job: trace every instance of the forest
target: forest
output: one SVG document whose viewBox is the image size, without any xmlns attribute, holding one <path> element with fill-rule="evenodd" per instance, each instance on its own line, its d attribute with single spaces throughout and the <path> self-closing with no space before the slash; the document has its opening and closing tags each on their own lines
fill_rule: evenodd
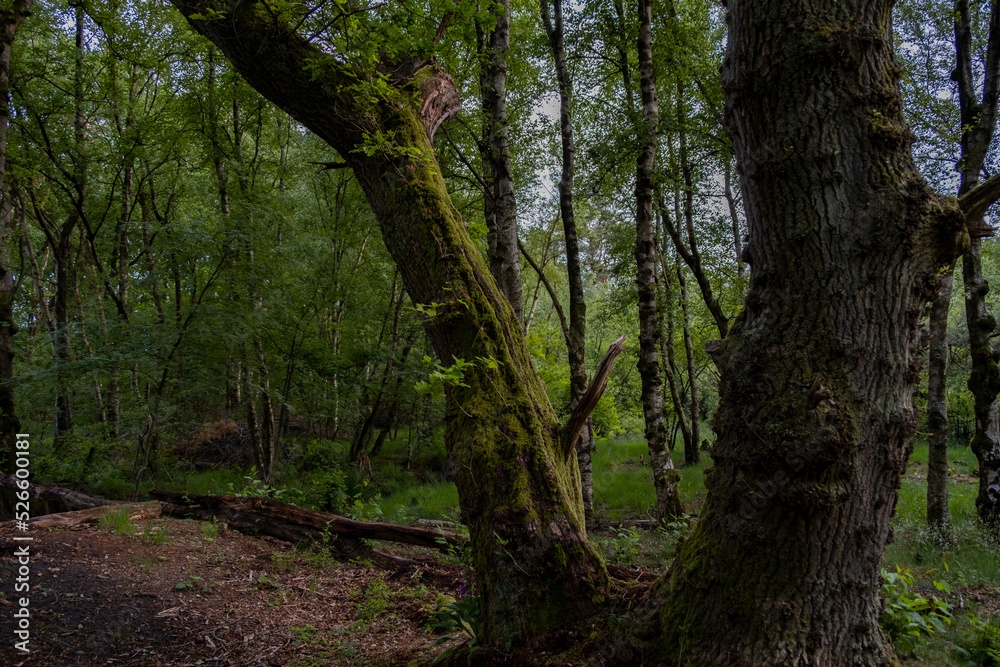
<svg viewBox="0 0 1000 667">
<path fill-rule="evenodd" d="M 0 0 L 0 601 L 5 619 L 0 665 L 385 665 L 1000 666 L 1000 300 L 1000 251 L 992 224 L 1000 194 L 1000 2 L 957 0 L 580 0 Z"/>
</svg>

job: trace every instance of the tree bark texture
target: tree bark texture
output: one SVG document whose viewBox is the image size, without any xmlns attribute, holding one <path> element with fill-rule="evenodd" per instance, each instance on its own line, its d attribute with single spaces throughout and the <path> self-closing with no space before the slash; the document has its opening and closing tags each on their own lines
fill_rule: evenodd
<svg viewBox="0 0 1000 667">
<path fill-rule="evenodd" d="M 637 365 L 641 380 L 641 399 L 655 492 L 657 517 L 662 521 L 683 513 L 678 492 L 679 477 L 670 455 L 663 416 L 662 385 L 658 356 L 660 330 L 656 299 L 656 274 L 657 254 L 653 222 L 653 191 L 652 172 L 655 166 L 657 128 L 659 112 L 652 58 L 652 38 L 651 29 L 652 9 L 651 0 L 640 0 L 639 11 L 638 53 L 642 110 L 642 143 L 637 160 L 636 183 L 636 244 L 634 254 L 637 265 L 639 332 L 639 351 Z"/>
<path fill-rule="evenodd" d="M 931 305 L 929 327 L 929 353 L 927 410 L 928 442 L 929 446 L 927 482 L 927 520 L 929 526 L 943 532 L 947 531 L 951 522 L 948 503 L 948 458 L 947 453 L 948 439 L 947 374 L 949 362 L 949 350 L 947 338 L 948 313 L 952 294 L 954 267 L 950 266 L 943 271 L 938 282 L 938 291 Z"/>
<path fill-rule="evenodd" d="M 940 268 L 953 260 L 968 244 L 965 217 L 954 201 L 935 194 L 916 171 L 910 151 L 912 137 L 902 118 L 889 0 L 795 0 L 729 0 L 729 36 L 723 74 L 727 119 L 734 141 L 748 219 L 750 282 L 744 308 L 713 356 L 721 374 L 713 468 L 706 475 L 707 498 L 694 529 L 680 547 L 674 566 L 648 593 L 649 613 L 636 623 L 635 636 L 645 641 L 643 661 L 725 666 L 890 665 L 893 651 L 880 629 L 879 568 L 916 424 L 913 396 L 920 377 L 922 318 Z"/>
<path fill-rule="evenodd" d="M 972 369 L 967 383 L 974 399 L 975 430 L 971 445 L 979 463 L 979 491 L 976 501 L 977 512 L 983 521 L 994 524 L 1000 522 L 1000 425 L 998 421 L 997 395 L 1000 391 L 1000 369 L 997 356 L 990 344 L 990 337 L 996 329 L 996 320 L 987 312 L 986 303 L 989 285 L 982 273 L 981 235 L 974 232 L 972 242 L 963 255 L 966 315 Z M 981 100 L 976 93 L 976 81 L 973 71 L 973 51 L 970 9 L 968 0 L 957 0 L 955 6 L 956 66 L 953 77 L 958 85 L 962 127 L 959 196 L 965 195 L 976 188 L 995 131 L 1000 83 L 1000 8 L 992 2 L 986 58 L 984 64 L 986 75 Z M 973 228 L 986 228 L 981 215 L 971 223 Z"/>
<path fill-rule="evenodd" d="M 211 0 L 176 0 L 174 4 L 186 15 L 194 28 L 217 44 L 251 85 L 328 143 L 350 164 L 379 222 L 384 242 L 398 267 L 413 303 L 435 304 L 425 326 L 439 359 L 461 358 L 476 363 L 466 371 L 463 384 L 446 387 L 446 441 L 453 447 L 462 515 L 470 530 L 474 569 L 481 592 L 484 626 L 482 643 L 490 645 L 515 635 L 530 645 L 534 638 L 565 626 L 566 619 L 591 611 L 607 586 L 607 574 L 599 556 L 587 542 L 576 461 L 561 451 L 561 426 L 532 365 L 519 320 L 490 273 L 450 199 L 430 142 L 436 128 L 459 110 L 459 96 L 451 78 L 431 65 L 415 69 L 410 77 L 391 79 L 390 95 L 378 97 L 356 94 L 375 74 L 351 68 L 278 23 L 265 9 L 248 3 L 228 4 Z M 377 131 L 394 140 L 365 153 Z M 225 12 L 225 20 L 197 18 L 192 14 L 211 14 L 210 10 Z"/>
<path fill-rule="evenodd" d="M 483 166 L 483 177 L 487 187 L 484 199 L 484 207 L 491 272 L 513 308 L 519 320 L 523 320 L 522 305 L 522 291 L 518 245 L 516 196 L 512 177 L 508 136 L 508 122 L 506 105 L 507 55 L 509 50 L 510 12 L 509 0 L 501 0 L 492 6 L 496 21 L 496 26 L 482 37 L 481 46 L 483 61 L 480 73 L 480 89 L 484 116 L 483 136 L 480 148 Z"/>
</svg>

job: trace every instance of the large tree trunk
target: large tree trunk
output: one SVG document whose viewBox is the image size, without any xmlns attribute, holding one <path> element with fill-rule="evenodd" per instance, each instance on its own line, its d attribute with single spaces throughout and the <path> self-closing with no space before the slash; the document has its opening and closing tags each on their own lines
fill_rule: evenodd
<svg viewBox="0 0 1000 667">
<path fill-rule="evenodd" d="M 575 458 L 563 440 L 561 427 L 534 368 L 515 312 L 496 284 L 449 197 L 430 140 L 440 123 L 457 113 L 460 102 L 452 78 L 430 66 L 394 69 L 393 88 L 383 89 L 379 96 L 353 93 L 370 74 L 351 70 L 284 26 L 275 26 L 275 18 L 259 5 L 187 0 L 174 1 L 196 29 L 218 44 L 249 83 L 332 146 L 353 169 L 381 226 L 383 238 L 415 303 L 437 305 L 426 326 L 438 358 L 476 361 L 466 372 L 463 384 L 447 387 L 446 441 L 454 448 L 462 516 L 469 527 L 476 581 L 481 593 L 484 627 L 482 642 L 490 646 L 516 634 L 528 646 L 538 636 L 565 627 L 566 619 L 592 611 L 607 589 L 607 575 L 601 559 L 587 541 Z M 394 143 L 371 151 L 366 139 L 378 131 Z M 194 18 L 222 11 L 225 20 Z M 421 105 L 411 102 L 416 92 Z"/>
<path fill-rule="evenodd" d="M 647 443 L 649 451 L 657 502 L 656 509 L 658 519 L 665 520 L 683 512 L 678 493 L 679 477 L 670 455 L 663 416 L 662 385 L 658 357 L 658 344 L 660 336 L 659 316 L 656 301 L 656 271 L 657 257 L 653 220 L 653 194 L 652 171 L 655 166 L 657 128 L 659 112 L 652 58 L 651 18 L 652 14 L 651 0 L 640 0 L 638 45 L 641 99 L 643 108 L 642 145 L 637 161 L 636 184 L 636 243 L 634 254 L 637 264 L 639 331 L 640 348 L 637 365 L 641 380 L 641 394 Z"/>
<path fill-rule="evenodd" d="M 648 642 L 643 660 L 728 667 L 786 665 L 890 665 L 893 651 L 880 629 L 879 568 L 916 424 L 913 396 L 921 372 L 920 324 L 938 272 L 966 246 L 965 216 L 954 202 L 931 192 L 913 165 L 897 84 L 899 69 L 892 52 L 891 0 L 809 0 L 729 0 L 729 38 L 723 76 L 727 114 L 743 184 L 749 231 L 750 286 L 743 310 L 713 356 L 721 373 L 713 467 L 706 476 L 707 499 L 693 531 L 680 547 L 674 567 L 649 593 L 649 613 L 636 624 L 636 635 Z"/>
</svg>

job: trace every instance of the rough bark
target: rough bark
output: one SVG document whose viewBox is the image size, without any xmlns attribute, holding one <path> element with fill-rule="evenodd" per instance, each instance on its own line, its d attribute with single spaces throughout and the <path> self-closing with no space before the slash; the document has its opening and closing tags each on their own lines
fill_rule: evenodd
<svg viewBox="0 0 1000 667">
<path fill-rule="evenodd" d="M 567 618 L 591 611 L 607 588 L 607 574 L 598 555 L 587 541 L 575 458 L 566 459 L 561 450 L 561 428 L 532 363 L 516 314 L 497 286 L 450 199 L 430 142 L 435 129 L 460 108 L 459 94 L 449 76 L 432 66 L 415 69 L 412 78 L 392 79 L 388 92 L 376 97 L 356 93 L 375 74 L 351 68 L 280 24 L 259 5 L 244 3 L 229 5 L 211 0 L 175 0 L 194 28 L 217 44 L 249 83 L 329 144 L 350 164 L 380 224 L 384 241 L 415 304 L 438 304 L 425 325 L 439 359 L 484 360 L 466 371 L 464 385 L 446 387 L 446 440 L 454 449 L 462 515 L 470 530 L 474 569 L 481 592 L 484 627 L 482 643 L 490 646 L 516 634 L 525 643 L 564 625 Z M 377 132 L 393 138 L 393 144 L 360 151 Z M 226 13 L 224 21 L 193 17 L 211 15 L 209 10 Z"/>
<path fill-rule="evenodd" d="M 727 338 L 712 352 L 721 375 L 713 469 L 706 475 L 707 497 L 694 529 L 680 547 L 674 566 L 650 591 L 648 613 L 636 621 L 634 636 L 645 642 L 643 661 L 734 667 L 783 665 L 891 665 L 893 650 L 880 629 L 879 568 L 916 424 L 913 397 L 920 375 L 922 318 L 938 272 L 968 244 L 965 219 L 955 201 L 935 194 L 916 171 L 910 151 L 911 136 L 902 117 L 889 0 L 832 1 L 729 0 L 729 34 L 723 76 L 727 116 L 742 179 L 749 232 L 745 254 L 752 268 L 747 299 Z"/>
<path fill-rule="evenodd" d="M 484 212 L 488 233 L 487 238 L 491 272 L 514 310 L 519 320 L 523 320 L 521 275 L 518 248 L 516 198 L 511 170 L 506 103 L 507 63 L 510 31 L 510 11 L 509 0 L 501 0 L 490 4 L 497 22 L 491 31 L 486 32 L 477 24 L 480 54 L 483 59 L 480 72 L 480 92 L 484 116 L 483 135 L 480 147 L 486 191 L 484 198 Z"/>
<path fill-rule="evenodd" d="M 657 128 L 659 112 L 653 66 L 651 25 L 652 11 L 651 0 L 640 0 L 639 13 L 638 52 L 642 109 L 642 143 L 637 160 L 636 181 L 636 244 L 634 254 L 637 266 L 639 335 L 638 369 L 641 380 L 641 399 L 655 492 L 657 517 L 663 521 L 683 512 L 678 493 L 679 476 L 669 453 L 666 430 L 663 417 L 662 384 L 658 358 L 658 343 L 660 336 L 659 315 L 656 302 L 656 268 L 657 258 L 653 220 L 653 192 L 652 171 L 655 166 Z"/>
<path fill-rule="evenodd" d="M 948 503 L 948 459 L 947 455 L 948 439 L 947 372 L 949 361 L 949 349 L 947 339 L 948 312 L 951 300 L 954 266 L 945 269 L 938 280 L 938 291 L 931 305 L 929 324 L 929 353 L 927 411 L 928 442 L 929 446 L 927 482 L 927 517 L 928 525 L 942 533 L 946 532 L 951 524 Z"/>
<path fill-rule="evenodd" d="M 977 512 L 983 521 L 994 524 L 1000 522 L 1000 424 L 998 420 L 997 396 L 1000 391 L 1000 369 L 997 356 L 990 345 L 990 337 L 996 329 L 996 320 L 987 311 L 985 301 L 990 288 L 982 272 L 981 236 L 989 231 L 979 213 L 970 226 L 972 241 L 963 256 L 963 279 L 965 287 L 966 316 L 972 369 L 967 384 L 974 397 L 975 430 L 971 445 L 979 463 L 980 486 L 976 501 Z M 959 197 L 975 191 L 995 131 L 1000 83 L 1000 10 L 995 3 L 991 3 L 990 27 L 984 68 L 986 73 L 981 100 L 977 96 L 972 63 L 973 55 L 971 20 L 968 0 L 956 0 L 955 7 L 956 66 L 953 77 L 957 81 L 962 124 Z"/>
<path fill-rule="evenodd" d="M 540 2 L 543 23 L 553 57 L 559 87 L 560 107 L 560 125 L 562 170 L 558 187 L 560 212 L 563 224 L 569 294 L 569 317 L 566 337 L 570 374 L 570 410 L 576 409 L 587 388 L 587 375 L 585 354 L 586 328 L 586 306 L 579 253 L 579 243 L 573 201 L 573 184 L 575 176 L 575 146 L 572 123 L 573 107 L 573 85 L 566 59 L 562 13 L 562 0 L 553 0 L 552 12 L 547 0 Z M 578 440 L 577 449 L 578 465 L 581 475 L 592 475 L 591 456 L 593 450 L 591 438 L 588 434 Z M 587 518 L 591 517 L 593 509 L 593 496 L 585 496 L 584 507 Z M 593 489 L 592 477 L 581 482 L 582 486 Z"/>
</svg>

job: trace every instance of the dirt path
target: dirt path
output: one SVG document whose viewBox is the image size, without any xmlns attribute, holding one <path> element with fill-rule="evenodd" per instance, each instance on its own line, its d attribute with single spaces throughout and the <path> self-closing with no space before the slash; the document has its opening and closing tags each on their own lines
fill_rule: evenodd
<svg viewBox="0 0 1000 667">
<path fill-rule="evenodd" d="M 64 665 L 400 665 L 443 648 L 429 649 L 436 638 L 424 630 L 438 593 L 456 595 L 462 568 L 453 565 L 399 575 L 361 565 L 338 563 L 320 553 L 303 553 L 271 538 L 255 538 L 202 522 L 156 519 L 135 535 L 115 534 L 111 530 L 93 527 L 32 532 L 30 547 L 30 654 L 15 651 L 12 619 L 21 593 L 14 592 L 18 566 L 15 551 L 25 543 L 13 541 L 9 535 L 0 539 L 0 615 L 3 619 L 0 665 L 49 666 Z"/>
</svg>

